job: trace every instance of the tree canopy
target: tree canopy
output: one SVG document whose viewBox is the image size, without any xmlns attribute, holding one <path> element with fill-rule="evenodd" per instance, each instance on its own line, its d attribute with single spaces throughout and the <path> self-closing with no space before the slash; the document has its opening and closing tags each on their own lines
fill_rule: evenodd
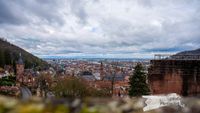
<svg viewBox="0 0 200 113">
<path fill-rule="evenodd" d="M 109 92 L 110 91 L 105 90 L 101 89 L 103 90 L 98 90 L 90 86 L 87 82 L 87 81 L 84 80 L 79 78 L 73 77 L 67 77 L 63 78 L 57 79 L 57 82 L 53 89 L 54 94 L 58 97 L 92 97 L 90 96 L 95 97 L 106 97 L 111 96 Z"/>
<path fill-rule="evenodd" d="M 144 69 L 142 65 L 142 64 L 139 63 L 135 66 L 133 74 L 130 78 L 130 80 L 129 85 L 130 83 L 129 96 L 133 97 L 131 96 L 137 96 L 148 95 L 150 91 L 147 82 L 146 84 L 146 79 L 147 77 L 145 71 L 144 73 Z"/>
</svg>

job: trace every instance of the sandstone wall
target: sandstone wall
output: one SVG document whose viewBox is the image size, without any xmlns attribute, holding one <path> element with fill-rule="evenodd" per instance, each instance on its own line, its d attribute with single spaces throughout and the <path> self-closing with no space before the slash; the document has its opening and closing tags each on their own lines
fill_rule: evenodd
<svg viewBox="0 0 200 113">
<path fill-rule="evenodd" d="M 177 93 L 184 96 L 196 96 L 200 94 L 200 60 L 151 60 L 151 65 L 149 69 L 148 79 L 150 86 L 152 94 L 160 94 L 173 93 Z"/>
</svg>

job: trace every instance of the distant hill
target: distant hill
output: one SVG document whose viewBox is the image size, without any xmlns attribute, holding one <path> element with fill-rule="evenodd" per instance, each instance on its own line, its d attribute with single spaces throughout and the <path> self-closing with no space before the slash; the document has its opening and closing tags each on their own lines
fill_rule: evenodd
<svg viewBox="0 0 200 113">
<path fill-rule="evenodd" d="M 48 66 L 47 62 L 44 61 L 35 56 L 21 48 L 6 41 L 5 39 L 1 38 L 0 39 L 0 67 L 3 67 L 5 65 L 11 65 L 15 66 L 16 62 L 19 58 L 19 54 L 21 53 L 23 60 L 25 64 L 25 68 L 32 68 L 34 65 L 34 67 L 43 68 L 47 66 Z"/>
<path fill-rule="evenodd" d="M 187 51 L 185 51 L 175 54 L 178 55 L 200 55 L 200 47 L 199 49 Z"/>
</svg>

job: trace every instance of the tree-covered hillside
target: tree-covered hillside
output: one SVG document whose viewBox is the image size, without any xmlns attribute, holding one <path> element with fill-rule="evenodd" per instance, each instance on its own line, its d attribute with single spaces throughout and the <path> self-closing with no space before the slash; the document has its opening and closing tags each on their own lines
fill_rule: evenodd
<svg viewBox="0 0 200 113">
<path fill-rule="evenodd" d="M 184 52 L 177 53 L 177 55 L 200 55 L 200 47 L 199 49 L 187 51 L 182 51 Z"/>
<path fill-rule="evenodd" d="M 31 54 L 21 48 L 14 45 L 6 41 L 5 39 L 1 38 L 0 39 L 0 67 L 4 67 L 6 65 L 11 65 L 15 66 L 17 60 L 18 60 L 20 52 L 21 53 L 23 60 L 25 64 L 25 68 L 32 68 L 33 66 L 35 67 L 39 67 L 43 68 L 49 65 L 46 62 Z"/>
</svg>

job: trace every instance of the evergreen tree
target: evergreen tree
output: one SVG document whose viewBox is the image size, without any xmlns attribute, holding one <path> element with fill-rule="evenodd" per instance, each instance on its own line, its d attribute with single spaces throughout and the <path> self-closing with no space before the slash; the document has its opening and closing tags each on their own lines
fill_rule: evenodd
<svg viewBox="0 0 200 113">
<path fill-rule="evenodd" d="M 6 65 L 11 65 L 11 54 L 10 50 L 6 49 L 4 52 L 5 62 Z"/>
<path fill-rule="evenodd" d="M 5 60 L 4 55 L 2 50 L 0 50 L 0 67 L 2 67 L 3 68 L 5 64 Z"/>
<path fill-rule="evenodd" d="M 142 64 L 139 63 L 135 66 L 133 74 L 130 78 L 130 80 L 129 85 L 130 83 L 129 96 L 133 97 L 131 96 L 137 96 L 148 95 L 150 91 L 147 83 L 146 82 L 146 77 L 147 79 L 145 72 L 144 73 L 144 69 L 142 65 Z"/>
</svg>

